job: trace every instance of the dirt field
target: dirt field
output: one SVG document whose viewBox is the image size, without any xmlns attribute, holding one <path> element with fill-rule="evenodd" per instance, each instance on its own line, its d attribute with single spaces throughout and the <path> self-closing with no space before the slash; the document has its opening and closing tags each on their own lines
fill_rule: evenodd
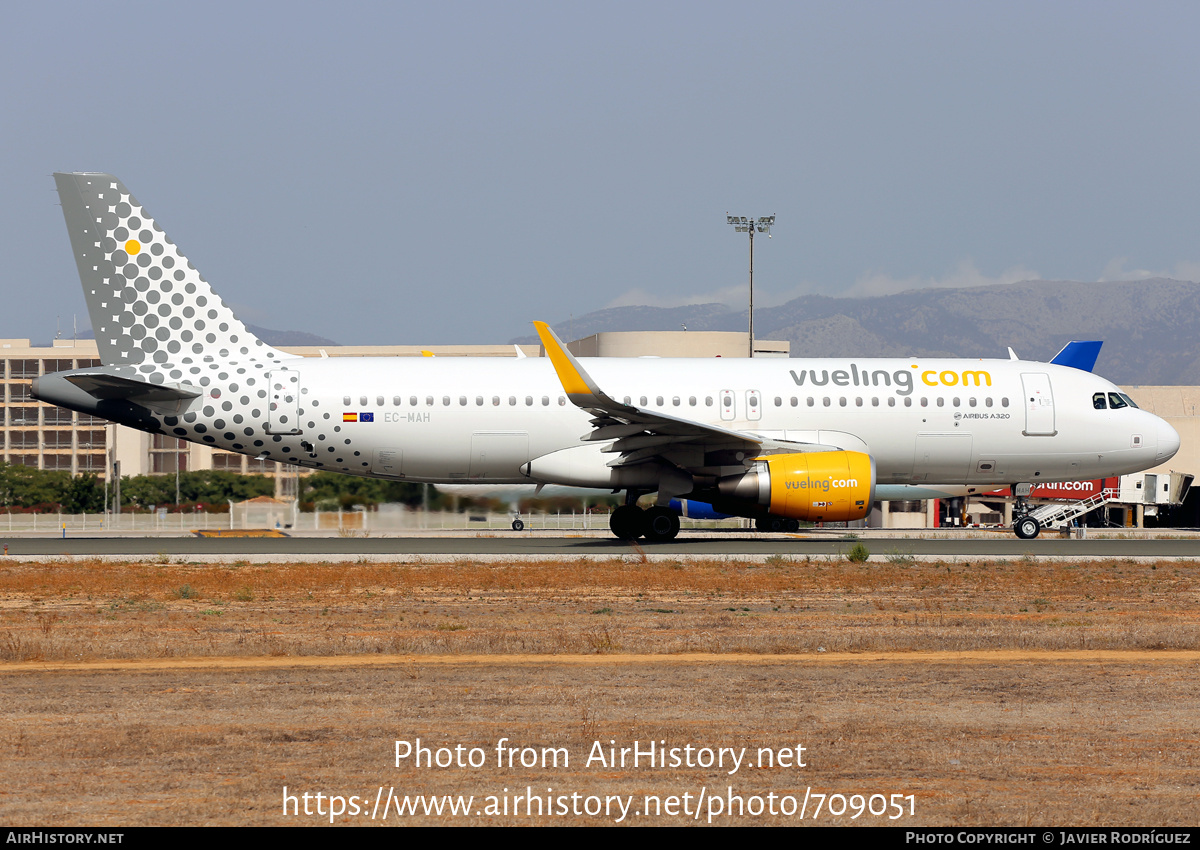
<svg viewBox="0 0 1200 850">
<path fill-rule="evenodd" d="M 895 557 L 861 565 L 833 560 L 656 564 L 605 562 L 474 564 L 300 564 L 0 563 L 0 811 L 9 825 L 329 823 L 329 794 L 341 799 L 338 823 L 822 823 L 956 825 L 1188 825 L 1197 819 L 1200 636 L 1197 563 L 918 563 Z M 392 795 L 475 795 L 467 814 L 396 815 Z M 479 767 L 396 765 L 396 742 L 419 739 L 437 757 L 481 760 Z M 666 765 L 618 761 L 635 743 L 669 753 Z M 513 764 L 497 766 L 497 742 L 507 737 Z M 793 761 L 767 765 L 765 749 Z"/>
</svg>

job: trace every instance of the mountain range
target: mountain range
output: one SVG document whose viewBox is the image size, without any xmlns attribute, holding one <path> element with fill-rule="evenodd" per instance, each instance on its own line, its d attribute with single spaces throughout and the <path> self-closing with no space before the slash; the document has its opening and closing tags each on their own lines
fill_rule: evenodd
<svg viewBox="0 0 1200 850">
<path fill-rule="evenodd" d="M 1071 339 L 1099 339 L 1104 343 L 1095 371 L 1120 385 L 1190 385 L 1200 383 L 1200 283 L 1160 278 L 1143 280 L 1094 283 L 1040 280 L 973 288 L 916 290 L 887 296 L 843 298 L 816 295 L 799 297 L 780 306 L 755 310 L 756 338 L 790 341 L 792 357 L 930 357 L 1007 358 L 1010 345 L 1022 359 L 1046 361 Z M 718 303 L 669 308 L 627 306 L 600 310 L 555 325 L 561 336 L 574 339 L 605 331 L 679 331 L 684 324 L 691 331 L 746 331 L 747 311 L 734 311 Z M 537 337 L 522 337 L 512 342 L 537 344 Z"/>
</svg>

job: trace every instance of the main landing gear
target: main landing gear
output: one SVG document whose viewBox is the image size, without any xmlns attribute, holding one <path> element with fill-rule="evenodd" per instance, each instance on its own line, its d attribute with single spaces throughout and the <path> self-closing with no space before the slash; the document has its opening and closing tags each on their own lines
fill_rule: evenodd
<svg viewBox="0 0 1200 850">
<path fill-rule="evenodd" d="M 644 510 L 633 504 L 628 503 L 615 509 L 610 516 L 610 527 L 615 536 L 624 540 L 635 540 L 640 537 L 644 537 L 651 542 L 664 542 L 676 538 L 680 528 L 679 514 L 665 507 L 657 506 Z"/>
<path fill-rule="evenodd" d="M 756 518 L 755 525 L 756 530 L 763 532 L 777 532 L 796 533 L 799 529 L 800 525 L 798 520 L 772 516 Z"/>
</svg>

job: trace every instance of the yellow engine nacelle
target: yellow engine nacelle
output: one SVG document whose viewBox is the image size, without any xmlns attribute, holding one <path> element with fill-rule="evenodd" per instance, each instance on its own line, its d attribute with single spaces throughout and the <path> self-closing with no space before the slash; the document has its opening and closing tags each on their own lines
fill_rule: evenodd
<svg viewBox="0 0 1200 850">
<path fill-rule="evenodd" d="M 739 502 L 749 502 L 762 507 L 771 515 L 805 521 L 822 522 L 838 522 L 862 519 L 869 513 L 874 497 L 876 480 L 874 459 L 865 453 L 848 451 L 772 455 L 756 459 L 753 469 L 740 476 L 723 479 L 717 485 L 721 498 Z"/>
</svg>

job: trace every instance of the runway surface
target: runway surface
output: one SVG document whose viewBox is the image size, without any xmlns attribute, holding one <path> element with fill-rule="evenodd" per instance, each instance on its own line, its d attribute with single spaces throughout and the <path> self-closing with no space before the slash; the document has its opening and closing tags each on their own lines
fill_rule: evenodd
<svg viewBox="0 0 1200 850">
<path fill-rule="evenodd" d="M 594 557 L 599 558 L 633 555 L 711 557 L 734 556 L 817 556 L 842 554 L 859 541 L 875 556 L 902 555 L 945 557 L 1121 557 L 1188 558 L 1200 556 L 1200 539 L 1075 539 L 1045 538 L 1028 541 L 1005 535 L 981 538 L 901 538 L 871 537 L 858 540 L 827 537 L 712 535 L 682 537 L 669 543 L 632 545 L 612 537 L 545 537 L 502 534 L 498 536 L 339 538 L 298 537 L 294 538 L 84 537 L 44 538 L 0 538 L 8 556 L 102 555 L 107 556 L 276 556 L 280 558 L 414 556 Z"/>
</svg>

